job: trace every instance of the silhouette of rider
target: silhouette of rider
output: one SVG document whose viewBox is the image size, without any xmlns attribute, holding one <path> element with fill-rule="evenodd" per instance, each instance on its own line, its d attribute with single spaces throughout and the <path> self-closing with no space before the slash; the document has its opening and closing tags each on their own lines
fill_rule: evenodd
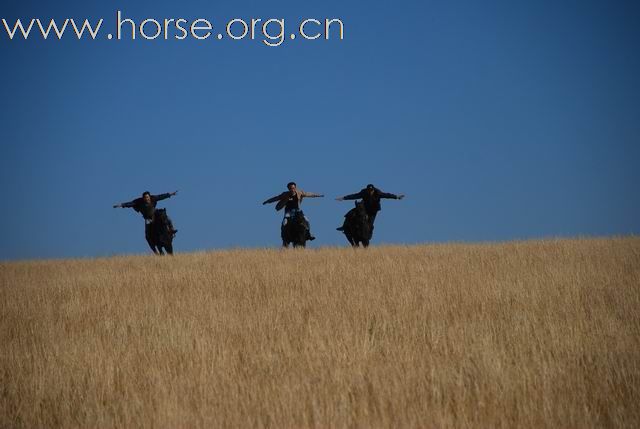
<svg viewBox="0 0 640 429">
<path fill-rule="evenodd" d="M 178 191 L 156 195 L 152 195 L 149 191 L 145 191 L 140 198 L 137 198 L 131 201 L 114 205 L 113 208 L 133 208 L 136 212 L 141 213 L 145 221 L 145 233 L 147 237 L 150 234 L 152 229 L 152 224 L 156 206 L 158 201 L 166 199 L 176 195 Z M 179 231 L 174 228 L 171 220 L 167 215 L 169 233 L 174 235 Z"/>
<path fill-rule="evenodd" d="M 336 198 L 337 201 L 362 199 L 366 211 L 372 228 L 373 228 L 375 219 L 378 213 L 381 209 L 381 199 L 396 199 L 400 200 L 404 198 L 405 194 L 400 194 L 398 195 L 384 192 L 377 188 L 372 184 L 368 184 L 367 186 L 357 193 L 351 194 Z M 343 226 L 337 229 L 339 230 L 343 230 Z M 345 217 L 349 215 L 350 211 Z"/>
<path fill-rule="evenodd" d="M 283 227 L 287 225 L 289 219 L 299 212 L 301 212 L 300 208 L 302 201 L 305 197 L 312 198 L 323 197 L 325 195 L 308 192 L 298 189 L 295 182 L 290 182 L 286 185 L 288 190 L 282 193 L 266 200 L 261 204 L 265 205 L 270 203 L 277 202 L 275 209 L 278 210 L 285 209 L 282 225 Z M 308 218 L 304 215 L 307 228 L 307 240 L 313 240 L 316 238 L 310 234 L 310 224 Z"/>
</svg>

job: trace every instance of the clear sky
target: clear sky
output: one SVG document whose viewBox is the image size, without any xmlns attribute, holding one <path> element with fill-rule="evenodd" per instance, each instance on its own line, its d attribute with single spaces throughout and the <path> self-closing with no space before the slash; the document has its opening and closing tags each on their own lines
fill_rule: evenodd
<svg viewBox="0 0 640 429">
<path fill-rule="evenodd" d="M 353 203 L 333 200 L 372 183 L 387 192 L 407 194 L 406 200 L 384 200 L 373 243 L 403 243 L 501 240 L 565 236 L 640 234 L 640 49 L 640 3 L 632 1 L 496 1 L 300 2 L 275 0 L 266 2 L 156 1 L 116 2 L 2 2 L 0 19 L 105 19 L 105 29 L 113 29 L 116 9 L 139 22 L 146 18 L 208 18 L 220 27 L 230 18 L 286 18 L 288 35 L 303 18 L 339 18 L 344 22 L 345 40 L 288 40 L 273 49 L 256 40 L 107 40 L 104 30 L 98 40 L 11 40 L 1 33 L 0 162 L 0 259 L 78 257 L 147 252 L 142 217 L 130 209 L 113 209 L 111 205 L 138 197 L 145 189 L 157 193 L 179 190 L 178 196 L 162 202 L 180 230 L 174 244 L 177 251 L 238 247 L 279 246 L 280 213 L 260 202 L 282 191 L 291 179 L 304 190 L 326 194 L 326 199 L 306 199 L 303 206 L 318 239 L 311 246 L 347 245 L 343 235 L 335 230 Z"/>
</svg>

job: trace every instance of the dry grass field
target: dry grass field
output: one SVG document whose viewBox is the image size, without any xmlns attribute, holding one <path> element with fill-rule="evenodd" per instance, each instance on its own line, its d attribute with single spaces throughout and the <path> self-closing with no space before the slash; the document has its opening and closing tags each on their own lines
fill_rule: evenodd
<svg viewBox="0 0 640 429">
<path fill-rule="evenodd" d="M 92 428 L 113 427 L 277 427 L 640 427 L 640 237 L 602 239 L 549 240 L 491 244 L 450 244 L 415 246 L 384 246 L 367 249 L 327 248 L 316 250 L 236 250 L 178 255 L 174 257 L 133 256 L 102 259 L 0 263 L 0 427 Z"/>
</svg>

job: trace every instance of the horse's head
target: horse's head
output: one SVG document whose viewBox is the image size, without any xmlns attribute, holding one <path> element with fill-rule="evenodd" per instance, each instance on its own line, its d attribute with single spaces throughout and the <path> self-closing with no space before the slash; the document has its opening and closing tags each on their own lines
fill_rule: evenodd
<svg viewBox="0 0 640 429">
<path fill-rule="evenodd" d="M 355 228 L 365 232 L 367 235 L 370 228 L 369 222 L 369 218 L 363 201 L 357 201 L 353 210 L 353 214 L 350 218 L 350 222 L 353 228 Z"/>
<path fill-rule="evenodd" d="M 166 225 L 168 222 L 166 211 L 167 210 L 163 208 L 161 209 L 156 209 L 154 213 L 154 221 L 164 225 Z"/>
<path fill-rule="evenodd" d="M 304 224 L 305 222 L 305 218 L 304 213 L 300 210 L 299 210 L 295 212 L 291 219 L 292 219 L 293 223 L 298 224 Z"/>
<path fill-rule="evenodd" d="M 366 209 L 363 201 L 360 200 L 355 202 L 355 207 L 356 213 L 360 216 L 367 216 Z"/>
<path fill-rule="evenodd" d="M 294 243 L 294 245 L 304 245 L 308 231 L 308 223 L 303 212 L 298 210 L 291 214 L 287 221 L 281 226 L 281 236 L 286 247 L 287 243 Z"/>
</svg>

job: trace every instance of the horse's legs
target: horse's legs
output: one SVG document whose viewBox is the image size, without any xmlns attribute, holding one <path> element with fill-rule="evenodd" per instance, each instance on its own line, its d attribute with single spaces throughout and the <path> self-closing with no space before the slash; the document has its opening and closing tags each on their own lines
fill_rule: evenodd
<svg viewBox="0 0 640 429">
<path fill-rule="evenodd" d="M 158 252 L 156 248 L 155 244 L 151 243 L 153 242 L 147 238 L 146 240 L 150 248 L 153 252 L 154 254 L 158 254 Z"/>
<path fill-rule="evenodd" d="M 351 234 L 345 234 L 345 236 L 350 244 L 355 247 L 356 245 L 356 243 L 353 238 Z"/>
<path fill-rule="evenodd" d="M 167 252 L 169 255 L 173 255 L 173 250 L 172 243 L 169 243 L 169 244 L 165 246 L 165 248 Z"/>
</svg>

